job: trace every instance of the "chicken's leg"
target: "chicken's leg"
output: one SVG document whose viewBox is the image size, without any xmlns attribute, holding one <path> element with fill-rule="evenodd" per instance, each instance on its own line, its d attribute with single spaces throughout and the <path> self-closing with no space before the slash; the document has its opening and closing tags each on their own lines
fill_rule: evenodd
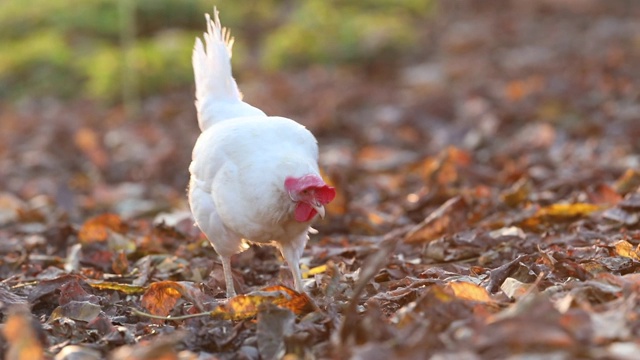
<svg viewBox="0 0 640 360">
<path fill-rule="evenodd" d="M 230 261 L 230 257 L 220 255 L 221 260 L 222 262 L 225 281 L 226 284 L 227 298 L 231 298 L 237 295 L 234 288 L 231 265 Z"/>
<path fill-rule="evenodd" d="M 295 290 L 301 293 L 304 292 L 301 273 L 299 264 L 300 260 L 301 254 L 304 248 L 304 242 L 301 247 L 292 246 L 292 244 L 285 244 L 281 245 L 280 249 L 283 256 L 287 262 L 292 274 L 295 286 Z"/>
</svg>

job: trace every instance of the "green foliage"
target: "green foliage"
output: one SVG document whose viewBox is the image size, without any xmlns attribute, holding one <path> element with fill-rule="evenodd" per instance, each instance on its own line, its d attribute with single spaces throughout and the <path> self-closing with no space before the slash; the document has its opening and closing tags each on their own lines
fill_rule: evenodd
<svg viewBox="0 0 640 360">
<path fill-rule="evenodd" d="M 293 11 L 287 21 L 266 39 L 263 60 L 265 67 L 273 69 L 319 62 L 323 63 L 364 62 L 389 59 L 397 56 L 418 42 L 420 36 L 415 31 L 417 23 L 422 21 L 432 13 L 432 0 L 367 0 L 356 2 L 341 0 L 332 1 L 306 1 Z"/>
<path fill-rule="evenodd" d="M 148 95 L 180 87 L 191 86 L 193 79 L 190 59 L 195 33 L 176 30 L 162 32 L 151 38 L 138 41 L 131 50 L 131 56 L 126 57 L 124 53 L 118 46 L 104 45 L 81 61 L 80 69 L 82 74 L 87 80 L 86 90 L 92 97 L 105 100 L 116 99 L 122 88 L 123 77 L 126 65 L 137 75 L 142 95 Z M 132 63 L 126 63 L 126 59 L 133 59 Z"/>
<path fill-rule="evenodd" d="M 72 58 L 72 50 L 66 43 L 59 33 L 50 31 L 41 31 L 23 39 L 0 44 L 0 70 L 0 95 L 4 97 L 14 93 L 28 92 L 38 95 L 54 93 L 64 96 L 72 93 L 72 87 L 64 84 L 68 82 L 73 83 L 74 74 L 72 69 L 68 66 Z"/>
<path fill-rule="evenodd" d="M 138 78 L 142 95 L 158 93 L 172 88 L 188 86 L 193 82 L 190 57 L 196 32 L 187 30 L 204 28 L 203 13 L 210 10 L 208 0 L 84 0 L 80 2 L 73 0 L 33 0 L 29 1 L 9 0 L 0 3 L 0 52 L 0 96 L 13 98 L 25 96 L 53 95 L 57 97 L 85 96 L 108 101 L 120 99 L 124 69 L 128 67 Z M 121 1 L 135 1 L 136 41 L 131 49 L 133 62 L 129 64 L 125 63 L 125 52 L 122 41 Z"/>
<path fill-rule="evenodd" d="M 3 41 L 8 38 L 16 38 L 27 36 L 33 32 L 42 29 L 58 32 L 65 36 L 74 35 L 94 37 L 99 36 L 113 36 L 118 34 L 118 9 L 113 0 L 84 0 L 80 2 L 72 0 L 32 0 L 28 1 L 14 0 L 0 2 L 0 21 L 3 25 L 0 29 L 0 37 Z"/>
<path fill-rule="evenodd" d="M 0 2 L 0 82 L 0 96 L 14 98 L 25 96 L 53 95 L 57 97 L 86 96 L 107 101 L 120 100 L 122 89 L 123 73 L 135 74 L 141 95 L 149 95 L 172 89 L 192 86 L 191 51 L 195 37 L 204 31 L 204 12 L 212 12 L 213 4 L 210 0 L 34 0 L 6 0 Z M 241 76 L 243 66 L 250 62 L 275 70 L 315 63 L 352 63 L 393 57 L 415 45 L 419 38 L 415 31 L 416 25 L 430 15 L 433 0 L 310 0 L 306 1 L 272 0 L 246 3 L 235 0 L 217 0 L 216 5 L 220 8 L 223 24 L 231 28 L 238 39 L 235 50 L 234 67 Z M 134 2 L 135 33 L 125 31 L 121 4 L 126 1 Z M 125 50 L 123 38 L 134 38 L 132 46 Z"/>
</svg>

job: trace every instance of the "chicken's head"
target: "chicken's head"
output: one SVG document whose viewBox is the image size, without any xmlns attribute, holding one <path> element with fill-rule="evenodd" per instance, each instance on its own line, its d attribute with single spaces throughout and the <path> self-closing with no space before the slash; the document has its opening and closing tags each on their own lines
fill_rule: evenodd
<svg viewBox="0 0 640 360">
<path fill-rule="evenodd" d="M 294 212 L 294 217 L 296 221 L 303 222 L 307 222 L 312 220 L 317 213 L 324 218 L 325 212 L 324 206 L 333 200 L 336 195 L 335 189 L 324 182 L 321 177 L 315 174 L 308 174 L 300 177 L 287 177 L 284 186 L 289 196 L 296 204 Z"/>
</svg>

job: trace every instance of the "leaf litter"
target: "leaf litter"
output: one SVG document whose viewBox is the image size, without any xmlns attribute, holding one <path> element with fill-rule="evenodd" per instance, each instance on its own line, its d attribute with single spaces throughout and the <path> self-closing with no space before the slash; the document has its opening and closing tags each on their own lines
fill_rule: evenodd
<svg viewBox="0 0 640 360">
<path fill-rule="evenodd" d="M 293 114 L 319 136 L 324 175 L 339 193 L 306 249 L 301 262 L 308 294 L 291 291 L 292 280 L 276 250 L 255 246 L 234 258 L 234 280 L 242 294 L 226 301 L 221 265 L 213 249 L 193 225 L 184 196 L 191 148 L 198 132 L 190 92 L 169 95 L 162 101 L 149 100 L 145 122 L 125 122 L 122 111 L 70 104 L 42 119 L 48 102 L 5 106 L 0 118 L 0 143 L 11 144 L 0 148 L 0 310 L 3 322 L 1 344 L 6 359 L 71 358 L 189 359 L 274 358 L 489 358 L 636 358 L 640 325 L 637 294 L 640 289 L 640 112 L 636 109 L 639 75 L 634 69 L 640 55 L 632 45 L 639 34 L 633 12 L 618 3 L 578 2 L 542 2 L 526 6 L 465 3 L 468 11 L 443 4 L 438 18 L 421 29 L 436 41 L 422 65 L 410 59 L 339 71 L 319 68 L 247 78 L 246 99 L 277 114 Z M 289 98 L 294 92 L 305 98 L 330 95 L 337 109 L 326 109 L 323 101 L 292 104 Z M 381 65 L 400 76 L 372 76 Z M 22 119 L 19 127 L 8 124 L 14 118 Z M 30 139 L 27 148 L 14 138 Z"/>
</svg>

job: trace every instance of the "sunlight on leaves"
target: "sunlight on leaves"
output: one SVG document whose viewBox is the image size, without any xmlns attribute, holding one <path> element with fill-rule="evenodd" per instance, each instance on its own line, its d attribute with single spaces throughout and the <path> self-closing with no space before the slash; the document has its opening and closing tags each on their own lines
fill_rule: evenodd
<svg viewBox="0 0 640 360">
<path fill-rule="evenodd" d="M 512 277 L 508 277 L 503 283 L 500 288 L 509 298 L 519 299 L 528 293 L 529 291 L 534 285 L 529 283 L 524 283 Z"/>
<path fill-rule="evenodd" d="M 147 288 L 143 286 L 138 286 L 120 283 L 110 282 L 101 282 L 97 283 L 89 282 L 88 283 L 91 287 L 98 290 L 113 290 L 121 292 L 128 295 L 133 295 L 143 293 Z"/>
<path fill-rule="evenodd" d="M 294 314 L 298 315 L 306 313 L 311 311 L 313 306 L 310 299 L 306 293 L 298 293 L 293 290 L 283 286 L 272 286 L 264 288 L 260 291 L 248 294 L 239 295 L 233 298 L 229 299 L 227 303 L 220 306 L 210 313 L 213 316 L 220 316 L 225 319 L 240 320 L 256 317 L 261 306 L 265 304 L 271 304 L 291 310 Z"/>
<path fill-rule="evenodd" d="M 27 360 L 40 359 L 44 358 L 43 348 L 32 326 L 32 319 L 30 314 L 26 310 L 16 312 L 10 315 L 6 321 L 2 330 L 4 336 L 9 345 L 8 350 L 5 354 L 5 359 L 18 360 Z"/>
<path fill-rule="evenodd" d="M 545 221 L 556 221 L 558 222 L 571 220 L 580 217 L 587 216 L 599 210 L 603 210 L 601 206 L 588 203 L 572 203 L 574 204 L 557 203 L 538 209 L 534 215 L 524 221 L 523 226 L 534 227 L 539 225 Z"/>
<path fill-rule="evenodd" d="M 632 244 L 625 240 L 621 240 L 614 244 L 615 251 L 618 255 L 640 261 L 640 257 L 639 253 L 638 248 L 633 246 Z"/>
<path fill-rule="evenodd" d="M 523 203 L 528 199 L 530 194 L 532 190 L 532 185 L 530 180 L 526 178 L 521 178 L 508 189 L 501 193 L 500 196 L 501 201 L 502 201 L 509 206 L 514 207 L 519 205 Z"/>
<path fill-rule="evenodd" d="M 633 169 L 627 169 L 623 175 L 615 182 L 614 187 L 617 192 L 621 194 L 625 194 L 633 191 L 640 186 L 640 171 Z"/>
<path fill-rule="evenodd" d="M 161 316 L 167 316 L 181 297 L 184 290 L 183 286 L 179 283 L 171 281 L 162 281 L 151 284 L 141 299 L 141 305 L 148 310 L 150 314 Z"/>
<path fill-rule="evenodd" d="M 78 232 L 79 241 L 84 244 L 95 242 L 103 242 L 107 241 L 110 231 L 119 232 L 123 232 L 126 230 L 126 226 L 118 215 L 114 214 L 104 214 L 92 218 L 86 221 Z"/>
<path fill-rule="evenodd" d="M 452 294 L 452 290 L 451 287 L 445 287 L 438 285 L 434 286 L 433 285 L 430 289 L 436 299 L 443 303 L 453 301 L 455 298 L 454 294 Z"/>
<path fill-rule="evenodd" d="M 572 204 L 555 204 L 539 209 L 535 216 L 542 217 L 548 217 L 558 219 L 562 219 L 571 218 L 588 215 L 600 209 L 599 205 L 595 205 L 587 203 L 576 203 Z"/>
<path fill-rule="evenodd" d="M 327 265 L 325 264 L 326 265 L 322 265 L 306 270 L 303 267 L 302 274 L 303 278 L 308 278 L 314 275 L 323 273 L 327 271 Z"/>
<path fill-rule="evenodd" d="M 486 289 L 473 283 L 458 281 L 449 283 L 448 285 L 453 291 L 456 297 L 460 299 L 482 302 L 491 302 L 492 300 Z"/>
</svg>

